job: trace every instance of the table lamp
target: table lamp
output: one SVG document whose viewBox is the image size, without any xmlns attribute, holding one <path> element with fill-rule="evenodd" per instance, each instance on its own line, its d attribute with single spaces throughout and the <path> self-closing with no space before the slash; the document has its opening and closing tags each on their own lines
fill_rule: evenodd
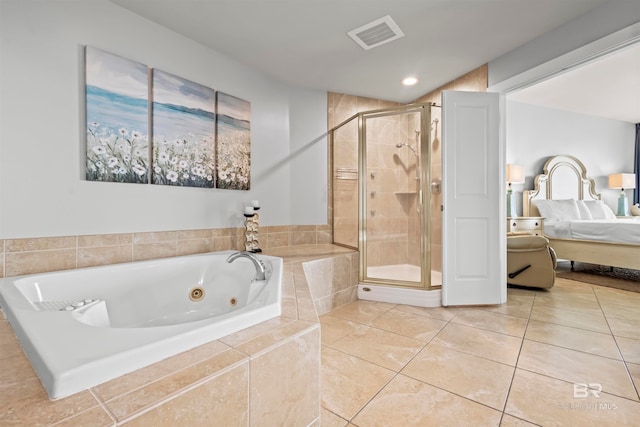
<svg viewBox="0 0 640 427">
<path fill-rule="evenodd" d="M 609 188 L 616 189 L 622 189 L 618 198 L 618 203 L 617 216 L 627 216 L 629 211 L 628 200 L 624 189 L 635 189 L 635 174 L 631 173 L 619 173 L 617 174 L 612 174 L 608 176 L 608 180 Z"/>
<path fill-rule="evenodd" d="M 506 179 L 508 184 L 507 197 L 507 217 L 517 217 L 515 198 L 513 196 L 511 184 L 520 184 L 524 183 L 524 171 L 523 166 L 514 164 L 506 164 Z"/>
</svg>

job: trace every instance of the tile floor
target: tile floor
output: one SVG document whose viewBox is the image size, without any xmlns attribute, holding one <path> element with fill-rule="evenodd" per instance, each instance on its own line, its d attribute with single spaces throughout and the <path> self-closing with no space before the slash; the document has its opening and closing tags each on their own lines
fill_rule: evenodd
<svg viewBox="0 0 640 427">
<path fill-rule="evenodd" d="M 640 425 L 640 293 L 627 292 L 558 278 L 551 291 L 508 288 L 508 303 L 502 306 L 465 308 L 426 308 L 362 301 L 357 301 L 338 308 L 321 317 L 322 355 L 322 427 L 345 426 L 467 426 L 594 425 L 605 426 Z"/>
</svg>

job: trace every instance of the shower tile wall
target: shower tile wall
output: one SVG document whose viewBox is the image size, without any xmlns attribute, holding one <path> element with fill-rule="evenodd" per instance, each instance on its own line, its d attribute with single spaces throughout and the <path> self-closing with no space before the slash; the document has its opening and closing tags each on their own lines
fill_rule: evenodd
<svg viewBox="0 0 640 427">
<path fill-rule="evenodd" d="M 348 245 L 357 248 L 358 244 L 358 179 L 338 179 L 335 172 L 339 167 L 343 170 L 358 170 L 358 123 L 356 118 L 334 133 L 334 146 L 337 151 L 328 153 L 334 162 L 334 170 L 329 170 L 329 191 L 335 190 L 335 206 L 329 199 L 329 218 L 334 218 L 334 242 Z M 368 98 L 328 92 L 328 128 L 331 129 L 359 112 L 397 106 L 401 104 Z"/>
<path fill-rule="evenodd" d="M 415 178 L 416 158 L 408 147 L 395 147 L 399 143 L 415 146 L 414 132 L 409 130 L 409 115 L 404 114 L 368 119 L 367 124 L 366 142 L 368 170 L 366 174 L 367 184 L 367 263 L 369 267 L 385 265 L 407 264 L 409 257 L 409 220 L 417 216 L 415 204 L 417 186 Z"/>
</svg>

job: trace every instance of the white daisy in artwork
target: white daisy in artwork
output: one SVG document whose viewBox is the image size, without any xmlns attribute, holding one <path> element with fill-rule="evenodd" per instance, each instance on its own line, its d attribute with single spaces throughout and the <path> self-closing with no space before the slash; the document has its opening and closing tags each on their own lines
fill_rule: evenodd
<svg viewBox="0 0 640 427">
<path fill-rule="evenodd" d="M 101 145 L 97 145 L 92 148 L 95 154 L 100 155 L 104 154 L 106 153 L 106 149 Z"/>
<path fill-rule="evenodd" d="M 115 157 L 110 157 L 108 161 L 108 167 L 113 169 L 119 166 L 119 162 L 117 158 Z"/>
<path fill-rule="evenodd" d="M 120 128 L 119 131 L 118 131 L 121 136 L 127 136 L 128 134 L 128 130 L 124 128 Z"/>
<path fill-rule="evenodd" d="M 135 139 L 137 139 L 141 137 L 142 136 L 140 132 L 138 131 L 133 131 L 132 133 L 132 137 Z"/>
<path fill-rule="evenodd" d="M 168 153 L 165 151 L 161 151 L 158 155 L 158 161 L 162 162 L 166 162 L 168 161 L 170 157 Z"/>
<path fill-rule="evenodd" d="M 169 171 L 166 176 L 167 179 L 172 182 L 176 182 L 178 178 L 178 174 L 174 171 Z"/>
</svg>

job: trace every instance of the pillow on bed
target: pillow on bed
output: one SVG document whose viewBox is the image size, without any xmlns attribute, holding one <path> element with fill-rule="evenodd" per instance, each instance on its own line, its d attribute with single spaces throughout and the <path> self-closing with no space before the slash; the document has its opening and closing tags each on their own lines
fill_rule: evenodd
<svg viewBox="0 0 640 427">
<path fill-rule="evenodd" d="M 571 199 L 567 199 L 565 200 L 534 200 L 534 204 L 538 209 L 542 217 L 548 220 L 577 220 L 581 218 L 579 210 L 575 200 Z"/>
<path fill-rule="evenodd" d="M 616 215 L 613 212 L 608 205 L 607 205 L 601 200 L 592 200 L 584 202 L 588 208 L 591 213 L 593 219 L 616 219 Z"/>
<path fill-rule="evenodd" d="M 577 200 L 576 203 L 577 204 L 581 220 L 589 220 L 593 219 L 593 217 L 589 209 L 584 200 Z"/>
</svg>

